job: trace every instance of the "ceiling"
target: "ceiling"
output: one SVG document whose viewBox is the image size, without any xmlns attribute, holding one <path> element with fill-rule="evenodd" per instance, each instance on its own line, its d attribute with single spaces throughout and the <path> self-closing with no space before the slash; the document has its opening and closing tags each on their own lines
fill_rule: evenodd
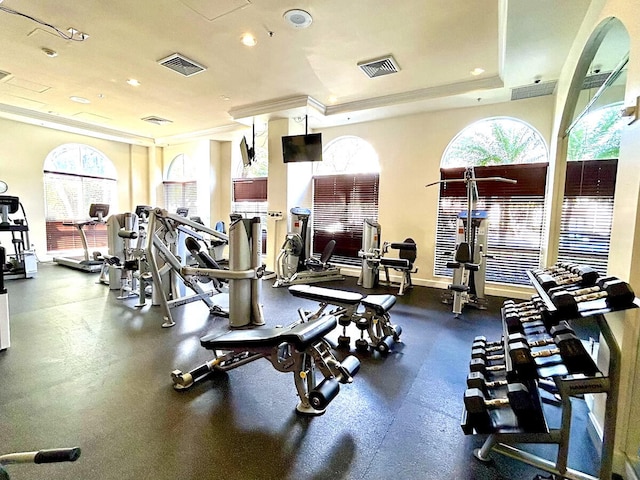
<svg viewBox="0 0 640 480">
<path fill-rule="evenodd" d="M 54 2 L 24 2 L 17 0 L 0 0 L 0 41 L 3 47 L 0 59 L 0 82 L 0 117 L 83 132 L 89 129 L 100 136 L 141 144 L 163 144 L 202 136 L 227 140 L 236 129 L 271 118 L 308 116 L 311 129 L 438 109 L 459 108 L 483 102 L 510 101 L 512 88 L 556 79 L 591 1 L 523 0 L 359 0 L 215 0 L 58 0 Z M 398 73 L 369 78 L 357 64 L 391 54 L 399 67 Z M 157 63 L 176 52 L 207 69 L 187 77 Z M 308 28 L 296 28 L 285 21 L 284 13 L 291 9 L 303 9 L 314 19 Z M 254 34 L 258 44 L 249 48 L 239 41 L 244 33 Z M 172 122 L 160 125 L 141 120 L 152 115 Z M 63 38 L 54 28 L 66 35 L 69 28 L 75 29 L 74 39 Z M 81 97 L 91 103 L 82 104 L 72 101 L 69 97 Z M 140 82 L 139 87 L 126 84 L 132 77 Z M 474 77 L 470 72 L 479 67 L 485 71 Z M 43 49 L 55 51 L 56 57 L 47 56 Z"/>
</svg>

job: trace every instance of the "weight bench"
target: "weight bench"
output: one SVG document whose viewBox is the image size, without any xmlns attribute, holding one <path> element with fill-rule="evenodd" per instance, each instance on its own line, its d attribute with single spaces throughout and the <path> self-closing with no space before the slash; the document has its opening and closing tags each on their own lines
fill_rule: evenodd
<svg viewBox="0 0 640 480">
<path fill-rule="evenodd" d="M 386 283 L 388 285 L 393 285 L 389 276 L 389 269 L 393 269 L 402 273 L 402 278 L 399 284 L 399 288 L 398 295 L 403 295 L 405 289 L 412 287 L 411 273 L 417 273 L 417 267 L 414 271 L 414 263 L 417 257 L 417 247 L 415 241 L 411 238 L 407 238 L 404 242 L 396 243 L 385 243 L 383 250 L 383 254 L 387 252 L 389 248 L 399 250 L 398 254 L 399 258 L 380 257 L 380 265 L 384 267 Z"/>
<path fill-rule="evenodd" d="M 286 373 L 293 373 L 295 385 L 300 401 L 296 408 L 297 412 L 308 415 L 321 415 L 339 392 L 339 384 L 351 383 L 360 366 L 359 360 L 353 356 L 348 356 L 341 363 L 334 357 L 324 337 L 337 326 L 336 316 L 326 315 L 312 320 L 276 328 L 259 328 L 248 330 L 236 330 L 221 334 L 210 334 L 201 338 L 201 345 L 206 348 L 215 352 L 214 359 L 186 373 L 176 369 L 171 373 L 175 390 L 183 390 L 204 379 L 213 371 L 227 371 L 261 358 L 265 358 L 270 361 L 276 370 Z M 320 383 L 317 382 L 317 370 L 324 377 Z"/>
<path fill-rule="evenodd" d="M 297 297 L 315 301 L 319 303 L 319 309 L 315 312 L 310 314 L 310 318 L 317 318 L 330 306 L 335 307 L 328 313 L 337 317 L 339 323 L 343 328 L 343 334 L 339 336 L 338 343 L 340 347 L 348 347 L 351 339 L 346 334 L 347 327 L 353 322 L 360 331 L 360 338 L 355 343 L 357 351 L 363 352 L 368 350 L 370 346 L 383 354 L 387 354 L 392 348 L 395 342 L 399 342 L 402 330 L 400 326 L 391 324 L 389 310 L 396 304 L 396 297 L 392 295 L 369 295 L 365 297 L 358 293 L 306 285 L 296 285 L 289 287 L 289 292 Z M 370 342 L 364 339 L 364 331 L 368 333 Z"/>
</svg>

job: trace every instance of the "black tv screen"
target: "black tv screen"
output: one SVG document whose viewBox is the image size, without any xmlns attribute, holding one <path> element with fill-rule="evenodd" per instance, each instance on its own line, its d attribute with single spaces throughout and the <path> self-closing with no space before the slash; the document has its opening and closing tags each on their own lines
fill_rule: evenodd
<svg viewBox="0 0 640 480">
<path fill-rule="evenodd" d="M 309 162 L 322 161 L 322 137 L 320 133 L 302 135 L 288 136 L 282 136 L 283 159 L 284 163 L 297 162 Z"/>
</svg>

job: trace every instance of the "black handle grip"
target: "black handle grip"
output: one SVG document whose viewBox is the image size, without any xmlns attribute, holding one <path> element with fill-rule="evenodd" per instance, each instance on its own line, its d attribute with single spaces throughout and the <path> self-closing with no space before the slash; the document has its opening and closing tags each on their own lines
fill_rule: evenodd
<svg viewBox="0 0 640 480">
<path fill-rule="evenodd" d="M 34 463 L 39 464 L 45 463 L 66 462 L 75 462 L 80 456 L 82 450 L 78 447 L 71 448 L 49 449 L 38 451 L 34 458 Z"/>
</svg>

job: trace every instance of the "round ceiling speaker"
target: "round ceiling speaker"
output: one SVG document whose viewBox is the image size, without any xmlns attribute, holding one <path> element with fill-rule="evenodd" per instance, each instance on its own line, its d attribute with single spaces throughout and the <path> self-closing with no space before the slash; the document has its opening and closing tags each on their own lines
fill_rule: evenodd
<svg viewBox="0 0 640 480">
<path fill-rule="evenodd" d="M 284 16 L 285 21 L 291 25 L 296 28 L 306 28 L 311 24 L 313 20 L 310 14 L 303 10 L 295 9 L 285 11 Z"/>
</svg>

